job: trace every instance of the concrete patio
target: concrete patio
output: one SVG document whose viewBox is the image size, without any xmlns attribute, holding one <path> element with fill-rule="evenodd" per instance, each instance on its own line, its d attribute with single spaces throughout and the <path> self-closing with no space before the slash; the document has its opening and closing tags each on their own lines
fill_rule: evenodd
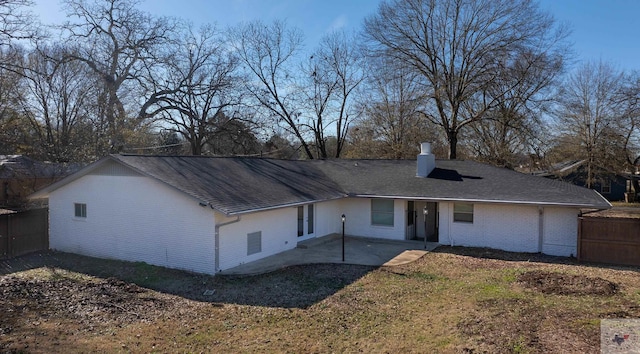
<svg viewBox="0 0 640 354">
<path fill-rule="evenodd" d="M 409 263 L 418 259 L 428 252 L 436 248 L 440 244 L 433 242 L 427 242 L 426 247 L 424 241 L 397 241 L 347 236 L 345 238 L 345 262 L 342 261 L 342 236 L 334 235 L 304 241 L 299 243 L 297 248 L 259 260 L 241 265 L 221 272 L 222 275 L 246 275 L 266 273 L 294 265 L 308 264 L 327 263 L 348 264 L 378 266 L 391 266 Z"/>
</svg>

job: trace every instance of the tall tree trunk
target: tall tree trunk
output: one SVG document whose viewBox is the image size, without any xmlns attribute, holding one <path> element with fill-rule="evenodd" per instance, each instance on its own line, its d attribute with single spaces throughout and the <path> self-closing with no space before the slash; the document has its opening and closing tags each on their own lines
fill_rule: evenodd
<svg viewBox="0 0 640 354">
<path fill-rule="evenodd" d="M 449 152 L 449 159 L 454 161 L 457 157 L 457 148 L 458 138 L 457 136 L 458 132 L 454 130 L 450 130 L 448 133 L 448 139 L 450 147 Z"/>
</svg>

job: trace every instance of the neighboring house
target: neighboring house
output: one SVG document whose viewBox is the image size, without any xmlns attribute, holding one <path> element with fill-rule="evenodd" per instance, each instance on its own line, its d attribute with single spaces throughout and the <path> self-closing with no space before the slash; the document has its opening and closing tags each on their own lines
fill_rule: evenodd
<svg viewBox="0 0 640 354">
<path fill-rule="evenodd" d="M 549 170 L 534 172 L 534 175 L 550 178 L 571 183 L 579 186 L 586 187 L 587 173 L 585 164 L 587 160 L 572 160 L 553 165 Z M 625 200 L 625 193 L 630 193 L 631 189 L 631 175 L 627 173 L 624 174 L 612 173 L 606 176 L 601 176 L 592 184 L 591 188 L 597 191 L 609 201 L 621 201 Z"/>
<path fill-rule="evenodd" d="M 225 158 L 190 156 L 146 156 L 114 155 L 104 158 L 74 174 L 34 194 L 32 198 L 49 198 L 50 214 L 50 245 L 53 249 L 99 257 L 135 261 L 211 274 L 295 248 L 300 241 L 342 232 L 341 214 L 346 216 L 345 229 L 346 235 L 398 240 L 423 238 L 443 244 L 494 248 L 520 252 L 537 252 L 565 256 L 576 255 L 578 215 L 581 208 L 608 209 L 611 205 L 596 192 L 566 183 L 528 175 L 471 161 L 435 160 L 427 143 L 417 160 L 317 160 L 294 161 L 254 158 Z"/>
<path fill-rule="evenodd" d="M 23 155 L 0 155 L 0 207 L 20 208 L 27 202 L 27 197 L 34 192 L 60 179 L 69 174 L 68 169 L 56 164 L 40 162 L 32 159 Z"/>
</svg>

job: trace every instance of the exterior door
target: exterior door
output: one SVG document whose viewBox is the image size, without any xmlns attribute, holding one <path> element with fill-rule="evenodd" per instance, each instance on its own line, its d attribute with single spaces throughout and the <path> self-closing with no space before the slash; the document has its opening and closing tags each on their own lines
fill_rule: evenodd
<svg viewBox="0 0 640 354">
<path fill-rule="evenodd" d="M 315 233 L 315 204 L 309 204 L 304 206 L 299 206 L 297 209 L 297 231 L 298 241 L 314 237 Z"/>
<path fill-rule="evenodd" d="M 438 242 L 438 210 L 437 203 L 433 202 L 416 202 L 416 212 L 417 216 L 416 227 L 416 238 L 424 240 L 425 235 L 428 242 Z M 427 213 L 425 216 L 424 212 L 426 208 Z"/>
<path fill-rule="evenodd" d="M 427 242 L 438 242 L 438 212 L 437 203 L 433 203 L 429 202 L 431 203 L 427 203 L 427 208 L 428 212 L 427 219 Z"/>
<path fill-rule="evenodd" d="M 406 239 L 411 240 L 416 239 L 416 220 L 415 201 L 407 201 L 407 212 L 406 235 Z"/>
</svg>

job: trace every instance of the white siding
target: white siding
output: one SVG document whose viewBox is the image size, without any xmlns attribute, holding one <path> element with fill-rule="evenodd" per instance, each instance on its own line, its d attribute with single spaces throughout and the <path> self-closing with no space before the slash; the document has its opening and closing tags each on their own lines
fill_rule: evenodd
<svg viewBox="0 0 640 354">
<path fill-rule="evenodd" d="M 215 273 L 215 222 L 223 223 L 235 220 L 213 212 L 210 208 L 199 206 L 197 201 L 159 182 L 113 165 L 108 165 L 99 171 L 81 178 L 52 192 L 50 196 L 50 245 L 53 249 L 99 257 L 135 261 L 143 261 L 151 264 L 211 274 Z M 438 204 L 439 216 L 439 242 L 443 244 L 493 248 L 521 252 L 539 252 L 542 233 L 542 253 L 567 256 L 576 254 L 577 230 L 577 209 L 544 207 L 542 231 L 538 206 L 527 206 L 474 203 L 474 223 L 453 222 L 453 203 L 443 202 Z M 227 269 L 295 248 L 299 240 L 297 236 L 297 207 L 287 207 L 274 210 L 245 214 L 236 222 L 219 227 L 219 270 Z M 394 199 L 394 226 L 371 225 L 371 198 L 345 198 L 315 204 L 314 236 L 319 237 L 342 232 L 341 214 L 346 216 L 345 231 L 346 235 L 399 240 L 405 240 L 406 200 Z M 247 234 L 261 232 L 260 252 L 247 256 Z M 87 218 L 74 218 L 74 202 L 87 204 Z"/>
<path fill-rule="evenodd" d="M 225 270 L 231 268 L 288 250 L 295 248 L 297 244 L 297 208 L 292 206 L 284 208 L 241 215 L 239 222 L 223 226 L 219 230 L 219 244 L 220 270 Z M 261 231 L 262 245 L 262 250 L 258 253 L 247 255 L 247 234 Z"/>
<path fill-rule="evenodd" d="M 384 239 L 405 240 L 405 219 L 406 200 L 394 200 L 394 226 L 384 226 L 372 225 L 371 220 L 371 199 L 367 198 L 348 198 L 342 200 L 340 207 L 341 211 L 339 215 L 344 213 L 346 217 L 345 232 L 347 235 L 356 236 L 380 238 Z"/>
<path fill-rule="evenodd" d="M 219 230 L 220 270 L 224 270 L 295 248 L 299 239 L 297 235 L 297 207 L 286 207 L 283 208 L 241 215 L 239 222 L 223 226 Z M 314 203 L 314 237 L 321 237 L 336 233 L 341 232 L 341 200 Z M 258 253 L 247 255 L 247 234 L 260 231 L 262 236 L 262 250 Z M 220 223 L 232 220 L 234 218 L 224 218 L 220 216 L 216 218 Z"/>
<path fill-rule="evenodd" d="M 316 204 L 316 237 L 321 237 L 332 234 L 341 232 L 341 216 L 343 212 L 342 204 L 344 200 L 335 200 L 333 201 L 329 201 Z"/>
<path fill-rule="evenodd" d="M 50 248 L 58 250 L 98 257 L 134 261 L 142 261 L 150 264 L 211 274 L 215 273 L 214 254 L 214 216 L 211 209 L 199 206 L 197 201 L 159 182 L 146 177 L 136 176 L 97 175 L 85 176 L 52 192 L 50 196 Z M 87 203 L 87 218 L 74 218 L 74 203 Z"/>
<path fill-rule="evenodd" d="M 544 235 L 542 252 L 549 255 L 566 256 L 577 256 L 577 247 L 578 209 L 570 208 L 544 207 Z"/>
<path fill-rule="evenodd" d="M 474 204 L 474 223 L 453 222 L 453 203 L 440 203 L 440 243 L 477 247 L 486 247 L 518 252 L 539 252 L 539 243 L 538 208 L 534 206 L 502 205 L 494 204 Z"/>
</svg>

